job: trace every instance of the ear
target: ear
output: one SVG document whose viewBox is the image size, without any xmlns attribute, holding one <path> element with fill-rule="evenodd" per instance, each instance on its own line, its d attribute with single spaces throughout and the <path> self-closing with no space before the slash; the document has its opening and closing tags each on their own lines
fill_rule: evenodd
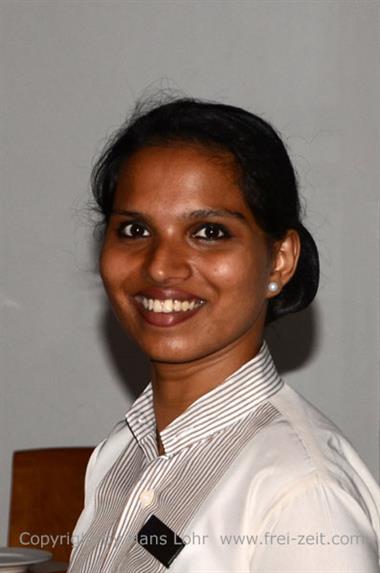
<svg viewBox="0 0 380 573">
<path fill-rule="evenodd" d="M 272 292 L 268 290 L 267 298 L 271 298 L 277 295 L 281 290 L 290 280 L 294 274 L 297 266 L 301 248 L 301 244 L 299 235 L 297 231 L 293 229 L 289 229 L 283 239 L 276 241 L 273 247 L 273 262 L 271 271 L 268 282 L 273 282 L 277 283 L 278 287 L 277 291 Z"/>
</svg>

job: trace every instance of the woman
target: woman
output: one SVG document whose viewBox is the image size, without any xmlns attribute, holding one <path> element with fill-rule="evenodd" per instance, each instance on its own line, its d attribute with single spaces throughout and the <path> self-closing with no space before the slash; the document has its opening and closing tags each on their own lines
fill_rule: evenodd
<svg viewBox="0 0 380 573">
<path fill-rule="evenodd" d="M 136 114 L 114 137 L 93 169 L 93 192 L 106 226 L 100 262 L 101 275 L 114 311 L 124 328 L 150 358 L 153 379 L 114 432 L 94 452 L 87 471 L 85 507 L 75 531 L 70 573 L 121 572 L 159 572 L 169 567 L 176 572 L 255 572 L 378 571 L 379 515 L 379 489 L 366 468 L 337 428 L 280 379 L 263 338 L 264 325 L 288 313 L 301 310 L 312 302 L 318 287 L 319 263 L 315 243 L 300 221 L 300 206 L 293 168 L 280 138 L 266 122 L 240 108 L 181 98 Z"/>
</svg>

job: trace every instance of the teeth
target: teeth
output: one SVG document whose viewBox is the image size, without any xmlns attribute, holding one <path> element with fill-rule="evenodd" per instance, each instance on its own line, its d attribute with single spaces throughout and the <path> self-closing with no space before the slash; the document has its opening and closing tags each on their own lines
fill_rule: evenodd
<svg viewBox="0 0 380 573">
<path fill-rule="evenodd" d="M 173 308 L 173 301 L 169 299 L 168 299 L 164 301 L 162 307 L 163 305 L 163 312 L 169 313 L 172 312 Z"/>
<path fill-rule="evenodd" d="M 185 312 L 201 306 L 205 302 L 202 300 L 188 300 L 182 301 L 170 299 L 161 300 L 155 299 L 149 299 L 143 296 L 137 296 L 136 300 L 142 304 L 145 309 L 157 313 Z"/>
</svg>

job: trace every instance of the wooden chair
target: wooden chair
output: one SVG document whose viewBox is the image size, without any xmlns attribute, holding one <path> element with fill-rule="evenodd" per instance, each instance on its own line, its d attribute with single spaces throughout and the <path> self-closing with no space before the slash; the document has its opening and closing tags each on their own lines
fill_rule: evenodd
<svg viewBox="0 0 380 573">
<path fill-rule="evenodd" d="M 10 546 L 19 546 L 45 550 L 52 552 L 54 561 L 68 563 L 71 549 L 70 538 L 76 522 L 83 507 L 84 497 L 84 479 L 87 462 L 94 448 L 90 447 L 81 448 L 58 448 L 18 451 L 14 453 L 8 542 Z"/>
</svg>

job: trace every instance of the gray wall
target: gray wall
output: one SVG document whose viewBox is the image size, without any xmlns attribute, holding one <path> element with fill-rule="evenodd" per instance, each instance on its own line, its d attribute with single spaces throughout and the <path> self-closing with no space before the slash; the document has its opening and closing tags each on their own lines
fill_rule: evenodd
<svg viewBox="0 0 380 573">
<path fill-rule="evenodd" d="M 311 311 L 284 321 L 268 333 L 270 343 L 284 377 L 326 412 L 346 432 L 374 473 L 378 473 L 379 385 L 379 66 L 379 2 L 357 1 L 180 1 L 9 1 L 1 1 L 1 101 L 2 203 L 1 240 L 2 365 L 0 425 L 0 498 L 1 542 L 5 543 L 12 451 L 32 447 L 96 444 L 121 417 L 148 374 L 145 361 L 122 335 L 106 308 L 101 286 L 95 272 L 94 247 L 86 207 L 90 167 L 106 136 L 119 124 L 134 100 L 146 88 L 170 85 L 193 95 L 245 106 L 273 122 L 285 137 L 300 176 L 301 190 L 307 204 L 307 222 L 319 245 L 322 265 L 321 289 Z"/>
</svg>

